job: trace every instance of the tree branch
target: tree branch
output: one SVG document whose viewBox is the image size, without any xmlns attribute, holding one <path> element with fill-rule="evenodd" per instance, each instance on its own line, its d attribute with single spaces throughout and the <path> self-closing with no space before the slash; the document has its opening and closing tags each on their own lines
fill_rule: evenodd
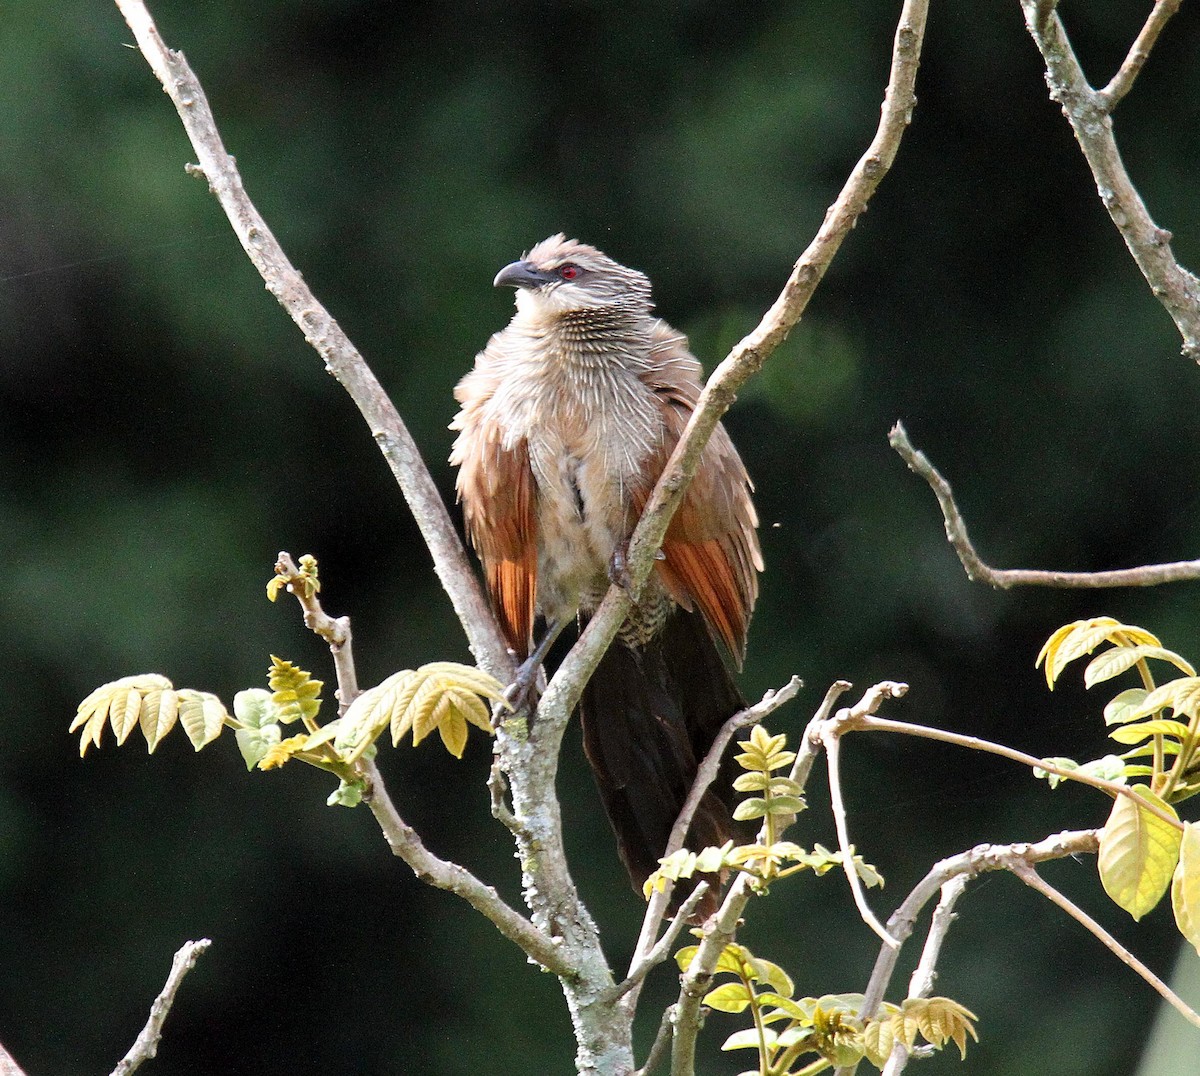
<svg viewBox="0 0 1200 1076">
<path fill-rule="evenodd" d="M 0 1045 L 0 1076 L 26 1076 L 24 1071 L 2 1045 Z"/>
<path fill-rule="evenodd" d="M 1071 572 L 1025 569 L 994 569 L 982 561 L 970 541 L 965 523 L 953 497 L 950 485 L 924 454 L 913 446 L 902 423 L 897 422 L 889 433 L 889 443 L 911 470 L 927 482 L 937 498 L 943 514 L 947 537 L 972 581 L 985 583 L 995 588 L 1006 589 L 1023 585 L 1090 589 L 1151 586 L 1166 583 L 1200 579 L 1200 560 L 1177 562 L 1098 572 Z"/>
<path fill-rule="evenodd" d="M 718 422 L 731 405 L 738 391 L 763 365 L 799 320 L 841 245 L 893 163 L 916 101 L 914 90 L 927 16 L 928 0 L 905 0 L 895 34 L 890 72 L 877 131 L 869 147 L 856 164 L 817 233 L 795 265 L 781 293 L 755 329 L 734 347 L 708 380 L 682 436 L 653 491 L 628 547 L 628 570 L 636 588 L 648 577 L 668 526 L 696 470 L 702 451 Z M 557 720 L 574 706 L 587 680 L 628 613 L 631 597 L 624 587 L 613 586 L 580 639 L 552 679 L 545 698 L 554 704 Z"/>
<path fill-rule="evenodd" d="M 403 493 L 432 556 L 435 570 L 467 634 L 471 650 L 481 667 L 506 683 L 511 677 L 514 666 L 441 497 L 411 435 L 361 354 L 304 282 L 248 196 L 233 158 L 225 149 L 204 91 L 182 53 L 167 48 L 142 0 L 115 0 L 149 65 L 174 104 L 199 161 L 199 169 L 226 214 L 241 245 L 270 290 L 359 408 Z"/>
<path fill-rule="evenodd" d="M 1131 83 L 1173 7 L 1160 0 L 1126 60 L 1109 90 L 1097 91 L 1090 86 L 1075 55 L 1059 15 L 1037 0 L 1021 0 L 1027 27 L 1044 60 L 1051 99 L 1061 105 L 1093 175 L 1101 199 L 1153 293 L 1172 317 L 1181 335 L 1184 355 L 1200 363 L 1200 280 L 1177 263 L 1170 246 L 1171 234 L 1155 224 L 1127 173 L 1114 138 L 1110 112 Z"/>
<path fill-rule="evenodd" d="M 953 908 L 965 891 L 969 880 L 966 875 L 960 873 L 941 885 L 941 896 L 932 916 L 930 926 L 918 965 L 910 979 L 908 999 L 929 997 L 937 977 L 936 969 L 942 946 L 949 929 L 956 917 Z M 897 1040 L 882 1076 L 899 1076 L 905 1067 L 910 1056 L 910 1051 L 903 1041 Z"/>
<path fill-rule="evenodd" d="M 1094 853 L 1098 848 L 1098 830 L 1059 833 L 1034 844 L 1020 843 L 1005 845 L 982 844 L 965 852 L 939 861 L 913 889 L 888 920 L 887 929 L 890 936 L 902 944 L 910 937 L 922 909 L 948 883 L 959 876 L 968 882 L 983 873 L 998 870 L 1013 870 L 1016 863 L 1036 863 L 1083 853 Z M 883 1001 L 899 958 L 900 949 L 884 943 L 881 947 L 865 992 L 861 1013 L 865 1018 L 874 1015 Z"/>
<path fill-rule="evenodd" d="M 1200 1014 L 1195 1011 L 1149 968 L 1122 945 L 1095 920 L 1055 888 L 1044 881 L 1031 864 L 1019 863 L 1011 868 L 1021 880 L 1036 890 L 1081 924 L 1096 937 L 1120 960 L 1138 974 L 1193 1025 L 1200 1028 Z"/>
<path fill-rule="evenodd" d="M 1146 61 L 1162 29 L 1179 8 L 1182 0 L 1157 0 L 1152 11 L 1122 64 L 1111 80 L 1098 94 L 1105 111 L 1110 114 L 1123 97 L 1127 95 Z"/>
<path fill-rule="evenodd" d="M 148 1020 L 130 1050 L 114 1069 L 111 1076 L 127 1076 L 138 1068 L 145 1061 L 155 1057 L 162 1034 L 163 1025 L 174 1003 L 176 995 L 185 976 L 191 971 L 198 959 L 211 945 L 209 938 L 186 942 L 175 954 L 171 969 L 163 989 L 152 1004 Z"/>
</svg>

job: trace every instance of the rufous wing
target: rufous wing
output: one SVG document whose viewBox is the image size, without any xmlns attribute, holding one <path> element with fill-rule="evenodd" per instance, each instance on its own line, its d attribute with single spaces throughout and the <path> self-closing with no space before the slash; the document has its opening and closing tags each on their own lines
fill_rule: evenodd
<svg viewBox="0 0 1200 1076">
<path fill-rule="evenodd" d="M 667 532 L 656 571 L 673 598 L 686 609 L 698 608 L 712 630 L 739 666 L 744 655 L 746 635 L 758 592 L 757 573 L 764 568 L 756 532 L 758 521 L 751 497 L 752 485 L 741 460 L 725 429 L 718 424 L 703 453 L 695 476 Z M 699 394 L 700 366 L 687 350 L 687 339 L 660 321 L 655 346 L 656 365 L 643 379 L 654 388 L 663 408 L 663 442 L 646 474 L 647 485 L 634 493 L 634 510 L 639 514 L 687 424 Z"/>
<path fill-rule="evenodd" d="M 460 431 L 449 461 L 458 465 L 457 492 L 462 504 L 467 533 L 482 562 L 490 598 L 508 644 L 523 660 L 531 650 L 536 605 L 537 555 L 536 489 L 525 440 L 508 447 L 499 428 L 488 420 L 475 375 L 469 374 L 455 392 L 463 406 L 451 427 Z"/>
</svg>

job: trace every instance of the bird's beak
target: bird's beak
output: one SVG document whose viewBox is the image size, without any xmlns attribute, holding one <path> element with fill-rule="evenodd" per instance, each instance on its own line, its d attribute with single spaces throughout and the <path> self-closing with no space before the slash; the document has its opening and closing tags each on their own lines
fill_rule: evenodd
<svg viewBox="0 0 1200 1076">
<path fill-rule="evenodd" d="M 520 260 L 512 263 L 504 267 L 496 276 L 493 283 L 495 287 L 506 286 L 529 289 L 535 289 L 557 278 L 554 274 L 536 268 L 534 264 L 525 260 Z"/>
</svg>

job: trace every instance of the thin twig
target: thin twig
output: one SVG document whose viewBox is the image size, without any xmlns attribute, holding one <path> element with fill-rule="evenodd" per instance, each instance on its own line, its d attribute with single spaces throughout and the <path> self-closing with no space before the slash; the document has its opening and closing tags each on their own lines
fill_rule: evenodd
<svg viewBox="0 0 1200 1076">
<path fill-rule="evenodd" d="M 400 816 L 381 780 L 375 762 L 365 760 L 361 764 L 369 783 L 364 799 L 369 805 L 393 853 L 404 861 L 423 882 L 457 894 L 492 922 L 502 934 L 521 948 L 529 957 L 548 970 L 562 977 L 573 977 L 575 970 L 566 952 L 550 937 L 503 901 L 493 887 L 486 885 L 470 872 L 458 864 L 441 859 L 428 850 L 419 836 Z"/>
<path fill-rule="evenodd" d="M 788 778 L 797 783 L 803 790 L 806 786 L 810 771 L 822 744 L 820 732 L 841 695 L 852 688 L 850 681 L 838 680 L 829 687 L 821 704 L 806 728 L 805 732 L 797 748 L 796 757 Z"/>
<path fill-rule="evenodd" d="M 935 740 L 953 745 L 994 754 L 1034 769 L 1039 769 L 1064 779 L 1087 785 L 1103 791 L 1114 797 L 1124 796 L 1142 811 L 1152 814 L 1174 828 L 1182 830 L 1184 824 L 1168 812 L 1137 795 L 1133 787 L 1091 775 L 1084 771 L 1065 769 L 1046 759 L 1042 759 L 1003 745 L 977 737 L 955 733 L 937 728 L 870 716 L 855 716 L 849 720 L 841 732 L 856 728 L 862 731 L 876 731 L 897 733 Z"/>
<path fill-rule="evenodd" d="M 1120 960 L 1138 974 L 1186 1019 L 1196 1027 L 1200 1027 L 1200 1014 L 1195 1011 L 1149 968 L 1121 944 L 1095 920 L 1054 887 L 1045 882 L 1033 867 L 1027 864 L 1018 864 L 1012 868 L 1019 878 L 1040 893 L 1082 925 L 1097 938 Z"/>
<path fill-rule="evenodd" d="M 1047 14 L 1042 0 L 1021 0 L 1027 27 L 1044 60 L 1051 99 L 1061 105 L 1093 175 L 1099 196 L 1153 293 L 1173 319 L 1183 340 L 1183 354 L 1200 363 L 1200 281 L 1177 262 L 1170 247 L 1171 233 L 1155 224 L 1126 170 L 1114 137 L 1110 112 L 1115 100 L 1089 86 L 1057 11 Z M 1157 21 L 1153 12 L 1138 41 L 1147 35 L 1152 43 L 1166 15 L 1159 11 Z M 1117 91 L 1137 72 L 1132 68 L 1124 77 L 1118 72 Z"/>
<path fill-rule="evenodd" d="M 174 1003 L 176 995 L 185 977 L 195 965 L 198 959 L 211 945 L 211 939 L 201 939 L 187 942 L 175 953 L 169 975 L 162 990 L 151 1006 L 148 1020 L 130 1050 L 114 1069 L 111 1076 L 127 1076 L 138 1068 L 143 1062 L 156 1056 L 158 1046 L 161 1040 L 163 1025 Z"/>
<path fill-rule="evenodd" d="M 349 393 L 367 423 L 401 489 L 433 558 L 434 568 L 468 636 L 471 649 L 482 668 L 507 683 L 514 667 L 440 494 L 406 426 L 358 350 L 304 282 L 248 196 L 233 157 L 226 151 L 202 86 L 182 54 L 167 48 L 142 0 L 115 0 L 148 63 L 174 104 L 199 161 L 199 169 L 226 214 L 242 246 L 269 289 L 304 333 L 306 341 L 318 352 L 326 367 Z"/>
<path fill-rule="evenodd" d="M 673 827 L 663 857 L 669 856 L 682 848 L 696 811 L 703 797 L 717 776 L 728 746 L 736 733 L 763 720 L 794 697 L 804 684 L 794 675 L 788 683 L 776 691 L 768 691 L 760 702 L 737 712 L 724 723 L 700 765 L 688 796 Z M 674 887 L 674 882 L 668 879 L 663 888 L 652 892 L 630 963 L 629 978 L 655 946 L 655 940 L 660 923 L 666 912 Z M 636 1007 L 637 995 L 635 990 L 626 1000 L 627 1007 Z"/>
<path fill-rule="evenodd" d="M 710 889 L 709 883 L 701 879 L 683 903 L 656 944 L 632 966 L 627 978 L 613 988 L 609 995 L 614 1000 L 627 994 L 642 982 L 650 971 L 668 957 L 671 948 L 699 905 Z"/>
<path fill-rule="evenodd" d="M 334 618 L 325 612 L 308 577 L 299 569 L 289 553 L 280 551 L 275 568 L 276 576 L 285 580 L 288 591 L 296 597 L 302 608 L 305 626 L 324 640 L 330 648 L 338 684 L 339 715 L 344 714 L 359 693 L 355 663 L 353 658 L 350 620 L 348 616 Z"/>
<path fill-rule="evenodd" d="M 1156 0 L 1154 7 L 1120 67 L 1108 84 L 1098 93 L 1106 112 L 1111 113 L 1116 106 L 1128 93 L 1146 61 L 1157 40 L 1159 33 L 1181 5 L 1182 0 Z"/>
<path fill-rule="evenodd" d="M 847 817 L 841 790 L 839 768 L 840 738 L 831 728 L 823 738 L 827 762 L 830 798 L 844 871 L 849 883 L 855 904 L 863 920 L 886 944 L 898 948 L 900 943 L 890 935 L 869 906 L 853 858 L 854 848 L 849 838 Z"/>
<path fill-rule="evenodd" d="M 942 946 L 950 927 L 955 919 L 954 906 L 965 891 L 969 880 L 965 874 L 959 874 L 942 884 L 939 902 L 934 911 L 918 965 L 911 976 L 907 997 L 912 999 L 929 997 L 937 977 L 937 966 Z M 883 1072 L 883 1076 L 898 1076 L 906 1066 L 911 1053 L 903 1041 L 897 1040 Z"/>
<path fill-rule="evenodd" d="M 671 1005 L 664 1010 L 656 1036 L 644 1065 L 635 1072 L 634 1076 L 650 1076 L 653 1072 L 664 1059 L 672 1040 L 674 1030 L 675 1006 Z M 17 1073 L 13 1076 L 23 1076 L 23 1074 Z M 6 1076 L 1 1072 L 0 1076 Z"/>
<path fill-rule="evenodd" d="M 927 482 L 937 498 L 943 514 L 947 537 L 972 581 L 982 582 L 999 589 L 1030 585 L 1064 588 L 1105 588 L 1150 586 L 1173 582 L 1200 579 L 1200 560 L 1150 565 L 1127 569 L 1092 572 L 1069 572 L 1027 569 L 994 569 L 982 561 L 970 541 L 965 523 L 954 499 L 950 485 L 924 454 L 913 446 L 902 423 L 897 422 L 889 434 L 889 443 L 911 470 Z"/>
</svg>

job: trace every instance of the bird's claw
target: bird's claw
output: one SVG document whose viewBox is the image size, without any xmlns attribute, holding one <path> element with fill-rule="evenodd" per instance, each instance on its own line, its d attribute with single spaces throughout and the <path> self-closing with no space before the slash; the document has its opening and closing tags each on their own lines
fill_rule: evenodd
<svg viewBox="0 0 1200 1076">
<path fill-rule="evenodd" d="M 539 685 L 539 672 L 542 664 L 537 657 L 531 657 L 519 666 L 512 681 L 504 691 L 504 698 L 514 711 L 533 707 L 536 703 Z"/>
<path fill-rule="evenodd" d="M 610 582 L 620 587 L 632 596 L 634 589 L 633 581 L 628 568 L 627 557 L 627 549 L 623 546 L 618 546 L 614 551 L 611 558 L 608 571 Z"/>
</svg>

